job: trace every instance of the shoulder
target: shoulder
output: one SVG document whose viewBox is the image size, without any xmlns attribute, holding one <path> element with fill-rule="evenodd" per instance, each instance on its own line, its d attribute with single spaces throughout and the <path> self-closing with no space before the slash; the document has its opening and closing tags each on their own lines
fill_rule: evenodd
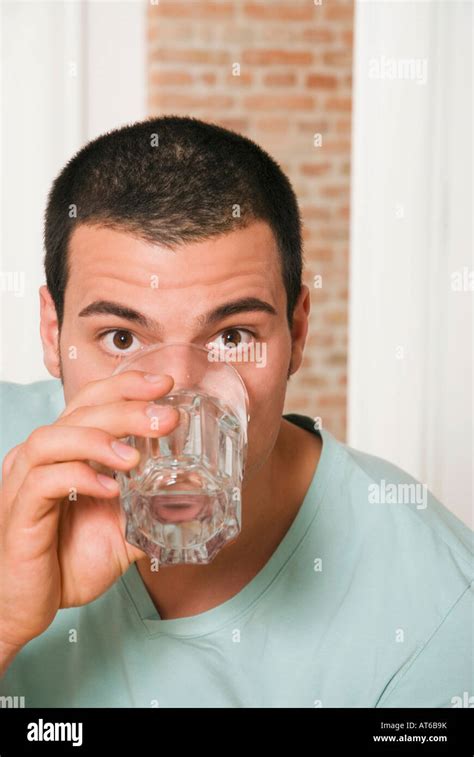
<svg viewBox="0 0 474 757">
<path fill-rule="evenodd" d="M 24 384 L 0 381 L 0 409 L 1 413 L 0 454 L 2 460 L 10 449 L 23 441 L 33 430 L 39 426 L 52 423 L 64 409 L 64 396 L 61 382 L 57 379 L 50 379 Z"/>
<path fill-rule="evenodd" d="M 447 613 L 437 620 L 429 636 L 420 644 L 412 655 L 402 664 L 389 681 L 378 700 L 375 707 L 415 707 L 462 708 L 474 706 L 474 662 L 473 647 L 474 603 L 474 582 L 471 582 L 456 599 Z"/>
<path fill-rule="evenodd" d="M 326 499 L 326 519 L 337 544 L 337 560 L 341 574 L 347 569 L 351 590 L 351 601 L 361 619 L 359 632 L 355 621 L 351 632 L 354 639 L 358 633 L 372 633 L 375 639 L 384 640 L 384 654 L 391 668 L 375 707 L 472 707 L 474 703 L 474 684 L 472 631 L 474 620 L 474 532 L 454 514 L 449 507 L 438 500 L 425 484 L 387 460 L 352 448 L 323 432 L 323 439 L 329 438 L 334 460 L 332 483 Z"/>
<path fill-rule="evenodd" d="M 430 490 L 427 485 L 388 460 L 355 449 L 345 444 L 341 444 L 346 471 L 351 474 L 359 513 L 365 515 L 371 522 L 399 529 L 393 535 L 394 540 L 398 539 L 413 548 L 424 546 L 428 552 L 436 549 L 436 559 L 441 559 L 443 554 L 448 555 L 461 566 L 466 578 L 471 581 L 474 579 L 474 534 L 467 524 L 460 520 L 449 507 L 449 503 L 444 505 Z"/>
<path fill-rule="evenodd" d="M 472 581 L 474 577 L 474 532 L 452 512 L 448 505 L 442 503 L 424 483 L 393 463 L 385 459 L 353 448 L 337 440 L 328 431 L 323 431 L 323 440 L 327 442 L 337 463 L 335 474 L 346 512 L 354 514 L 357 531 L 370 529 L 373 536 L 389 540 L 391 549 L 400 548 L 399 560 L 411 552 L 411 566 L 419 561 L 420 567 L 429 555 L 437 562 L 444 559 L 449 559 L 458 564 L 468 581 Z"/>
<path fill-rule="evenodd" d="M 443 707 L 472 706 L 457 703 L 474 696 L 472 630 L 474 619 L 474 566 L 473 531 L 431 493 L 426 485 L 387 460 L 352 448 L 331 438 L 339 453 L 335 486 L 339 497 L 327 505 L 336 509 L 339 527 L 345 533 L 338 549 L 351 554 L 351 587 L 375 623 L 378 615 L 399 656 L 395 655 L 392 675 L 376 706 L 384 707 L 423 706 Z"/>
</svg>

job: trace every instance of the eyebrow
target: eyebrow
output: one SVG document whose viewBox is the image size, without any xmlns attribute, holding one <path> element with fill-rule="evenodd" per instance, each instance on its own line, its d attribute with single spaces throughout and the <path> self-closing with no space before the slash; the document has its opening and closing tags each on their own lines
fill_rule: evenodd
<svg viewBox="0 0 474 757">
<path fill-rule="evenodd" d="M 273 315 L 278 315 L 277 310 L 269 303 L 256 297 L 245 297 L 217 306 L 207 313 L 196 318 L 196 323 L 203 328 L 211 326 L 227 317 L 246 312 L 263 312 Z M 95 315 L 113 315 L 136 323 L 145 328 L 161 333 L 162 325 L 157 321 L 148 317 L 134 309 L 116 302 L 105 300 L 96 300 L 80 311 L 79 317 L 89 317 Z"/>
</svg>

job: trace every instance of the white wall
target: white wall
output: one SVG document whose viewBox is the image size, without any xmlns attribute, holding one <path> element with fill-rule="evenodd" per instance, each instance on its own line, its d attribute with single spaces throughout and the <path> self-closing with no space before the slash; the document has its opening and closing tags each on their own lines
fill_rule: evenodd
<svg viewBox="0 0 474 757">
<path fill-rule="evenodd" d="M 1 4 L 3 26 L 1 60 L 2 114 L 1 123 L 2 195 L 0 199 L 1 271 L 0 379 L 24 383 L 50 377 L 43 365 L 39 328 L 39 286 L 44 283 L 43 267 L 43 217 L 48 192 L 54 178 L 71 156 L 86 142 L 108 130 L 146 117 L 145 56 L 145 24 L 146 2 L 67 1 L 63 2 L 7 2 Z"/>
<path fill-rule="evenodd" d="M 389 459 L 425 483 L 445 505 L 472 527 L 473 473 L 472 358 L 473 354 L 472 227 L 473 194 L 472 189 L 472 6 L 470 2 L 359 2 L 356 7 L 352 176 L 350 307 L 349 411 L 348 441 L 351 445 Z M 398 78 L 377 77 L 382 61 L 396 60 Z M 407 78 L 399 61 L 412 59 L 414 78 Z M 465 273 L 464 288 L 456 292 L 456 272 Z"/>
</svg>

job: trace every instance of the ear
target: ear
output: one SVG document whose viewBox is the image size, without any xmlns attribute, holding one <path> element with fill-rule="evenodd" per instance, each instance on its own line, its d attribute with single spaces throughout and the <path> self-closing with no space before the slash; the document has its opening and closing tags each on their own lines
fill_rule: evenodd
<svg viewBox="0 0 474 757">
<path fill-rule="evenodd" d="M 39 290 L 40 300 L 40 331 L 43 348 L 43 358 L 45 366 L 51 375 L 57 378 L 61 377 L 59 357 L 59 331 L 55 305 L 46 285 L 42 285 Z"/>
<path fill-rule="evenodd" d="M 307 285 L 303 284 L 301 288 L 299 296 L 295 306 L 293 318 L 293 325 L 291 331 L 292 346 L 291 359 L 289 371 L 289 376 L 297 372 L 301 365 L 303 357 L 309 322 L 310 304 L 310 291 Z"/>
</svg>

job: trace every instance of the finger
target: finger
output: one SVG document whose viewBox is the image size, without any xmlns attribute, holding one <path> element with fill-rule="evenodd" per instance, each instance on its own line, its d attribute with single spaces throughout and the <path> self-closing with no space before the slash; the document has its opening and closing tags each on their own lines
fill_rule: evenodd
<svg viewBox="0 0 474 757">
<path fill-rule="evenodd" d="M 15 460 L 23 444 L 21 443 L 10 449 L 4 458 L 2 464 L 2 480 L 5 481 L 8 477 L 12 469 Z"/>
<path fill-rule="evenodd" d="M 66 497 L 74 505 L 76 497 L 80 495 L 98 498 L 113 498 L 119 495 L 119 485 L 114 479 L 95 472 L 90 466 L 83 462 L 66 462 L 43 466 L 39 466 L 30 469 L 15 498 L 7 523 L 9 534 L 13 534 L 18 537 L 17 551 L 21 552 L 21 536 L 24 531 L 33 528 L 49 513 L 56 508 L 58 516 L 61 503 Z M 36 544 L 38 549 L 49 547 L 50 543 Z"/>
<path fill-rule="evenodd" d="M 136 400 L 124 400 L 126 401 L 112 402 L 97 406 L 82 406 L 77 408 L 68 415 L 57 420 L 54 425 L 61 427 L 70 426 L 83 426 L 101 429 L 117 437 L 125 437 L 131 435 L 146 437 L 156 437 L 166 435 L 172 431 L 178 423 L 180 418 L 180 413 L 178 409 L 172 406 L 160 405 L 155 403 Z"/>
<path fill-rule="evenodd" d="M 18 447 L 8 474 L 4 477 L 3 488 L 5 502 L 13 501 L 29 470 L 37 466 L 76 460 L 93 461 L 109 469 L 129 470 L 137 464 L 140 456 L 136 449 L 123 443 L 111 434 L 101 429 L 52 425 L 36 428 L 24 443 Z"/>
<path fill-rule="evenodd" d="M 150 400 L 168 393 L 174 384 L 174 380 L 169 374 L 164 374 L 153 381 L 144 378 L 150 375 L 143 371 L 129 370 L 113 376 L 89 382 L 80 389 L 58 418 L 65 417 L 78 408 L 82 406 L 100 405 L 115 401 L 129 399 L 139 399 Z"/>
</svg>

